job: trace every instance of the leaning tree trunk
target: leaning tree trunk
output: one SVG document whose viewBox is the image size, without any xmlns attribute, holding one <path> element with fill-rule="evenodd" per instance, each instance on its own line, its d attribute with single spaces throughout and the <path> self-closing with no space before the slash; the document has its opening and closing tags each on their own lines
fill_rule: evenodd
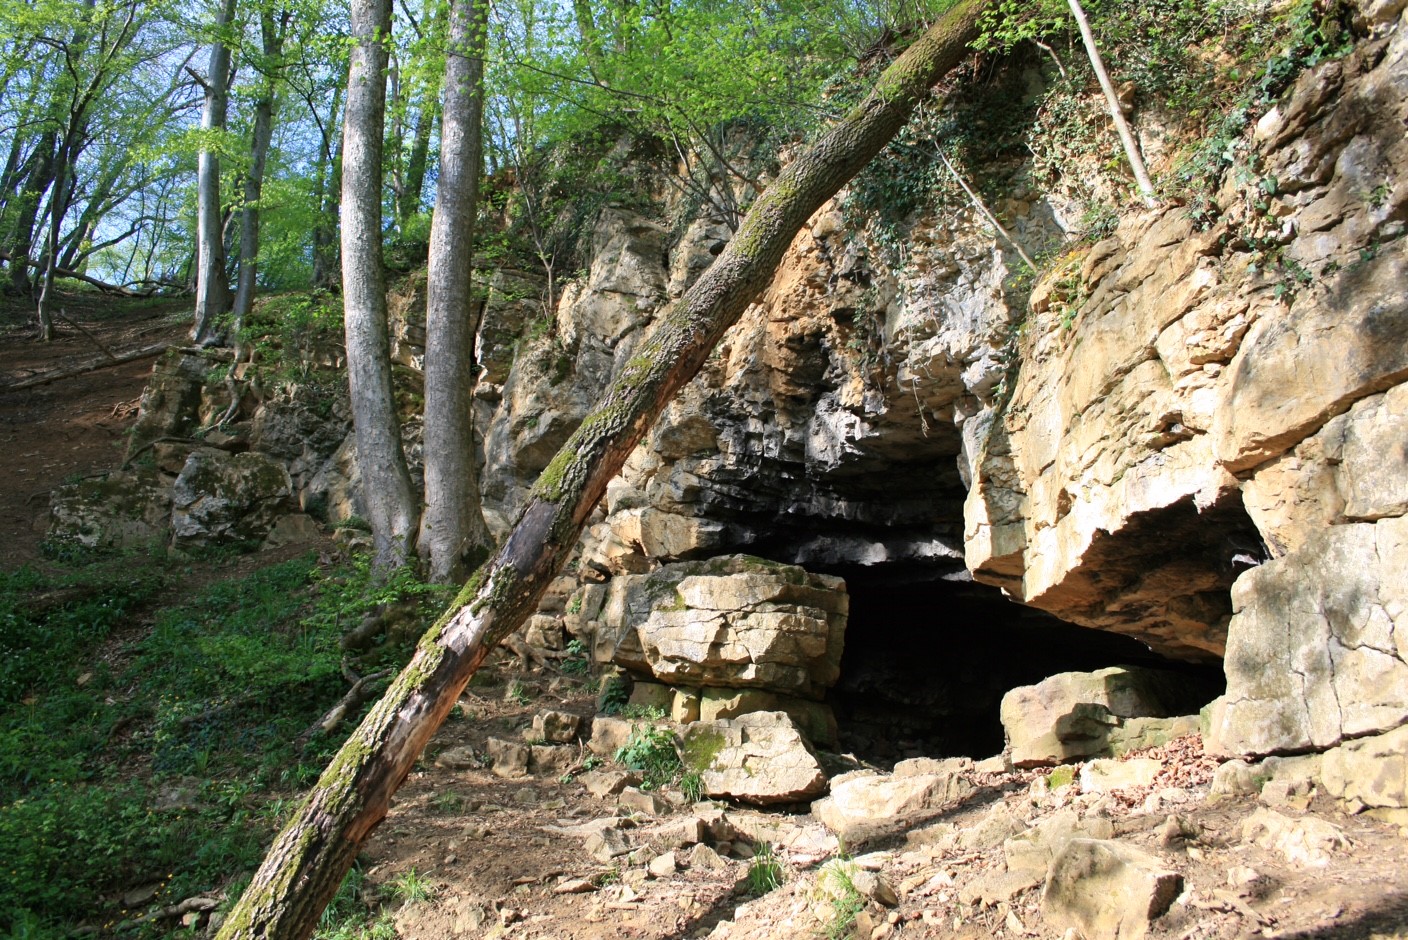
<svg viewBox="0 0 1408 940">
<path fill-rule="evenodd" d="M 342 242 L 345 337 L 358 469 L 374 541 L 374 566 L 382 572 L 405 564 L 413 550 L 417 524 L 416 501 L 403 453 L 393 393 L 382 244 L 382 162 L 386 77 L 391 16 L 391 0 L 354 0 L 351 6 L 354 43 L 350 62 L 343 142 L 342 183 Z"/>
<path fill-rule="evenodd" d="M 219 322 L 228 309 L 229 295 L 223 234 L 223 217 L 220 193 L 221 166 L 218 147 L 210 137 L 226 129 L 230 78 L 231 53 L 227 33 L 234 19 L 236 0 L 222 0 L 217 16 L 207 75 L 202 81 L 205 94 L 201 126 L 204 136 L 198 159 L 197 184 L 197 265 L 196 296 L 192 340 L 200 345 L 217 341 L 220 328 Z"/>
<path fill-rule="evenodd" d="M 426 325 L 424 439 L 425 471 L 424 509 L 417 548 L 434 581 L 445 582 L 464 576 L 467 551 L 489 544 L 481 510 L 473 444 L 472 393 L 474 378 L 474 336 L 479 322 L 478 309 L 471 287 L 473 241 L 482 160 L 483 64 L 488 9 L 486 0 L 454 0 L 451 6 L 449 42 L 446 61 L 439 178 L 429 246 Z"/>
<path fill-rule="evenodd" d="M 411 661 L 342 747 L 293 819 L 279 836 L 217 937 L 301 940 L 310 934 L 368 835 L 385 815 L 391 797 L 492 647 L 526 619 L 569 555 L 590 513 L 627 457 L 675 393 L 695 375 L 721 337 L 765 286 L 802 223 L 884 147 L 938 77 L 961 60 L 985 0 L 962 0 L 881 75 L 873 91 L 834 127 L 792 162 L 754 204 L 725 250 L 682 298 L 668 309 L 657 328 L 542 474 L 512 532 L 494 557 L 469 580 L 449 609 L 422 638 Z"/>
</svg>

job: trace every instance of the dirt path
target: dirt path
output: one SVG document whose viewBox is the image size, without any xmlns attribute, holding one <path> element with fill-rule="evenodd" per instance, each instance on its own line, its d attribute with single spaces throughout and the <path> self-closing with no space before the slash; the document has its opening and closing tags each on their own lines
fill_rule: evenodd
<svg viewBox="0 0 1408 940">
<path fill-rule="evenodd" d="M 5 391 L 10 384 L 104 354 L 99 344 L 114 353 L 160 342 L 182 343 L 186 333 L 187 301 L 166 299 L 135 300 L 111 298 L 87 292 L 62 295 L 58 306 L 63 312 L 55 342 L 38 343 L 29 325 L 30 305 L 7 297 L 0 305 L 0 535 L 0 568 L 9 569 L 37 559 L 46 526 L 49 492 L 64 481 L 112 467 L 120 460 L 126 432 L 136 414 L 137 403 L 155 358 L 123 364 L 19 391 Z"/>
</svg>

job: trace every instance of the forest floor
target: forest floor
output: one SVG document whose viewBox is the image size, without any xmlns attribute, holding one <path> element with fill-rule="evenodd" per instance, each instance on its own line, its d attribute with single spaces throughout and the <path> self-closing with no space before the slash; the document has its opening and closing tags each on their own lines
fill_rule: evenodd
<svg viewBox="0 0 1408 940">
<path fill-rule="evenodd" d="M 31 301 L 0 296 L 0 533 L 0 569 L 35 561 L 47 524 L 49 491 L 55 486 L 80 476 L 112 468 L 118 463 L 155 357 L 105 367 L 76 376 L 13 391 L 9 386 L 91 360 L 164 342 L 183 343 L 189 331 L 190 301 L 178 299 L 113 298 L 90 290 L 61 294 L 55 340 L 45 344 L 36 339 Z"/>
<path fill-rule="evenodd" d="M 1318 865 L 1275 845 L 1244 837 L 1243 826 L 1268 798 L 1245 794 L 1210 799 L 1211 760 L 1193 742 L 1162 752 L 1166 772 L 1157 787 L 1116 794 L 1081 793 L 1078 785 L 1044 792 L 1039 771 L 978 775 L 975 797 L 875 845 L 840 846 L 804 808 L 776 811 L 688 803 L 674 786 L 631 802 L 587 792 L 584 775 L 614 766 L 578 743 L 552 771 L 506 778 L 491 772 L 490 738 L 525 742 L 540 711 L 568 711 L 583 718 L 586 738 L 597 706 L 593 680 L 580 669 L 529 665 L 504 652 L 480 672 L 399 793 L 317 935 L 325 940 L 510 937 L 537 940 L 677 940 L 684 938 L 920 938 L 1071 937 L 1042 919 L 1041 889 L 1034 882 L 1002 896 L 1003 840 L 1016 822 L 1038 826 L 1066 811 L 1110 820 L 1115 837 L 1151 853 L 1183 877 L 1184 891 L 1149 934 L 1179 940 L 1250 937 L 1387 939 L 1408 937 L 1408 868 L 1402 864 L 1405 833 L 1391 824 L 1339 812 L 1324 796 L 1284 787 L 1274 810 L 1295 822 L 1313 816 L 1336 828 Z M 58 855 L 77 866 L 51 876 L 71 896 L 91 877 L 91 897 L 70 904 L 58 933 L 26 932 L 20 919 L 10 925 L 11 936 L 89 935 L 202 936 L 210 930 L 204 906 L 228 905 L 281 818 L 331 748 L 289 756 L 289 742 L 235 745 L 221 703 L 163 717 L 165 703 L 142 699 L 136 682 L 181 682 L 197 668 L 182 660 L 173 672 L 124 672 L 130 664 L 182 656 L 193 644 L 185 638 L 151 646 L 167 621 L 156 607 L 193 593 L 192 583 L 229 588 L 185 620 L 213 621 L 259 589 L 265 571 L 285 570 L 266 592 L 301 618 L 348 576 L 347 561 L 328 539 L 300 572 L 290 551 L 197 561 L 107 634 L 101 650 L 74 646 L 90 661 L 105 660 L 112 678 L 85 682 L 84 662 L 21 695 L 31 717 L 16 719 L 14 747 L 54 740 L 75 720 L 93 722 L 104 741 L 76 765 L 54 756 L 50 790 L 22 774 L 31 809 L 52 798 L 55 819 L 80 810 L 62 802 L 62 793 L 95 794 L 104 786 L 181 840 L 171 852 L 175 881 L 156 845 L 142 863 L 103 858 L 96 843 L 21 841 L 29 822 L 7 829 L 0 813 L 0 853 L 21 870 L 44 873 Z M 65 299 L 60 337 L 46 346 L 29 337 L 24 307 L 0 305 L 0 573 L 26 565 L 54 566 L 41 552 L 48 492 L 63 481 L 115 466 L 152 360 L 142 360 L 15 392 L 4 386 L 97 354 L 185 338 L 187 305 L 179 301 L 121 301 L 81 293 Z M 891 884 L 893 904 L 824 895 L 817 887 L 819 865 L 848 852 Z M 589 853 L 585 835 L 607 824 L 625 829 L 635 848 L 613 859 Z M 306 705 L 314 716 L 336 699 L 336 632 L 317 700 Z M 260 747 L 275 768 L 221 770 L 239 747 Z M 92 702 L 58 724 L 40 725 L 47 705 L 91 694 Z M 709 829 L 705 850 L 673 835 L 696 820 Z M 265 706 L 252 690 L 236 702 L 249 714 Z M 285 697 L 286 678 L 268 678 L 269 700 Z M 282 728 L 304 727 L 309 717 L 281 713 Z M 178 867 L 188 856 L 204 865 L 183 880 Z M 121 853 L 124 839 L 114 836 L 101 852 Z M 196 897 L 211 902 L 165 916 Z"/>
</svg>

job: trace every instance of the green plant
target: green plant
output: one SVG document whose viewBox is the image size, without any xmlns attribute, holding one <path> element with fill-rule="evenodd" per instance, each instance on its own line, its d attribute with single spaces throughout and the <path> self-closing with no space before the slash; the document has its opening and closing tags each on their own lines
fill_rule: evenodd
<svg viewBox="0 0 1408 940">
<path fill-rule="evenodd" d="M 429 900 L 434 894 L 435 889 L 431 882 L 412 867 L 386 884 L 385 890 L 390 898 L 405 903 L 417 903 Z"/>
<path fill-rule="evenodd" d="M 783 868 L 773 846 L 765 841 L 754 845 L 754 856 L 750 861 L 746 877 L 747 892 L 753 897 L 760 897 L 781 886 L 783 879 Z"/>
<path fill-rule="evenodd" d="M 844 857 L 838 857 L 827 862 L 818 872 L 813 891 L 814 897 L 829 907 L 830 914 L 823 926 L 823 933 L 827 940 L 843 940 L 851 934 L 858 914 L 865 908 L 865 898 L 855 884 L 855 877 L 859 870 L 854 861 Z"/>
<path fill-rule="evenodd" d="M 626 708 L 630 695 L 630 683 L 624 676 L 613 675 L 607 677 L 603 680 L 598 702 L 598 708 L 604 715 L 614 715 L 619 714 Z"/>
<path fill-rule="evenodd" d="M 518 705 L 523 706 L 530 704 L 532 700 L 532 696 L 527 687 L 521 682 L 516 679 L 510 682 L 505 694 L 505 699 Z"/>
<path fill-rule="evenodd" d="M 432 801 L 432 806 L 437 813 L 443 815 L 454 815 L 460 813 L 465 804 L 465 799 L 462 794 L 452 791 L 445 790 L 436 794 Z"/>
<path fill-rule="evenodd" d="M 668 729 L 645 723 L 634 724 L 626 744 L 616 751 L 614 759 L 630 769 L 640 771 L 644 777 L 642 788 L 657 788 L 668 784 L 680 772 L 681 764 L 675 745 L 673 733 Z"/>
<path fill-rule="evenodd" d="M 664 709 L 659 706 L 638 704 L 627 704 L 621 711 L 622 717 L 629 719 L 638 719 L 652 721 L 663 720 L 666 716 Z"/>
<path fill-rule="evenodd" d="M 696 803 L 702 800 L 704 796 L 702 778 L 699 770 L 691 770 L 682 774 L 679 784 L 682 793 L 688 802 Z"/>
<path fill-rule="evenodd" d="M 580 640 L 574 638 L 567 645 L 564 651 L 566 655 L 561 664 L 561 671 L 567 675 L 586 675 L 590 669 L 590 665 L 587 655 L 587 649 Z"/>
</svg>

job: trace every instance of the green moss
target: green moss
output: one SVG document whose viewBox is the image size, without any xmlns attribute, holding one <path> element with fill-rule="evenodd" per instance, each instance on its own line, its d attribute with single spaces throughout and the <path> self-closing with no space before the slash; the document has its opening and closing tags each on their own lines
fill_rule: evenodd
<svg viewBox="0 0 1408 940">
<path fill-rule="evenodd" d="M 558 502 L 562 499 L 564 479 L 576 458 L 576 448 L 571 446 L 579 435 L 575 435 L 558 453 L 540 474 L 531 496 L 550 502 Z"/>
<path fill-rule="evenodd" d="M 725 739 L 722 733 L 708 729 L 697 729 L 686 735 L 681 750 L 682 763 L 689 772 L 704 772 L 711 768 L 718 754 L 725 745 Z"/>
<path fill-rule="evenodd" d="M 1046 780 L 1048 790 L 1055 790 L 1068 785 L 1074 781 L 1075 775 L 1074 768 L 1069 765 L 1064 765 L 1054 769 L 1047 777 Z"/>
</svg>

